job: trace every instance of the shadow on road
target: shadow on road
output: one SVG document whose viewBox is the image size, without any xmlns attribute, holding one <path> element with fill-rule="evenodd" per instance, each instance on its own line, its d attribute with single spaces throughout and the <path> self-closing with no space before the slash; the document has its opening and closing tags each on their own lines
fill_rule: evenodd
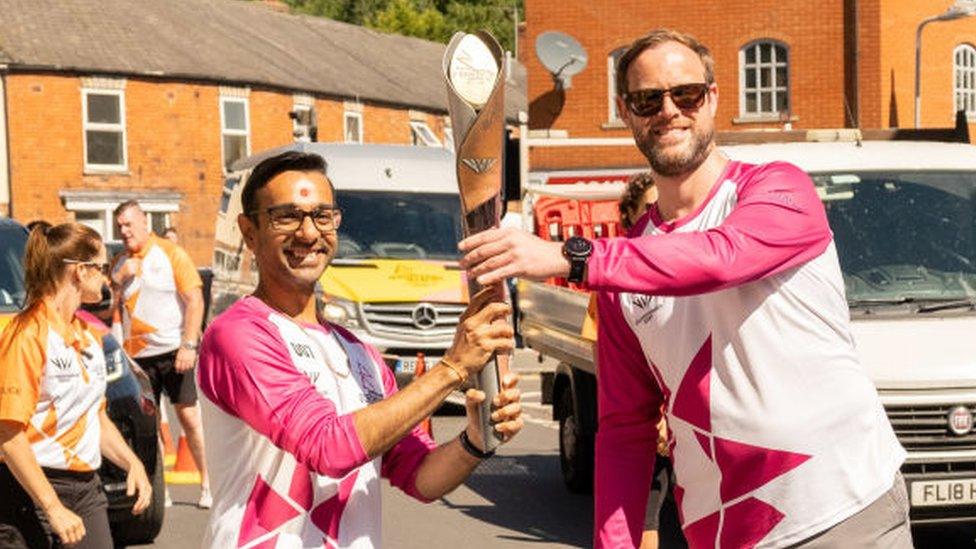
<svg viewBox="0 0 976 549">
<path fill-rule="evenodd" d="M 501 537 L 519 543 L 557 543 L 577 547 L 591 546 L 592 520 L 592 496 L 570 494 L 563 485 L 559 469 L 558 457 L 554 455 L 523 455 L 519 456 L 499 456 L 483 463 L 464 485 L 493 504 L 489 506 L 465 506 L 453 504 L 451 495 L 443 498 L 445 504 L 483 522 L 497 525 L 519 533 Z"/>
</svg>

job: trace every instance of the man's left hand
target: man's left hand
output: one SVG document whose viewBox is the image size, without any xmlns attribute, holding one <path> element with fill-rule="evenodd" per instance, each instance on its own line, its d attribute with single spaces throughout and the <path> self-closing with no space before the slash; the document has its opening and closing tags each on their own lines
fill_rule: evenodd
<svg viewBox="0 0 976 549">
<path fill-rule="evenodd" d="M 468 237 L 459 243 L 460 250 L 465 254 L 461 261 L 461 267 L 467 270 L 468 276 L 475 277 L 480 284 L 485 286 L 500 282 L 509 277 L 523 277 L 540 281 L 552 277 L 566 277 L 570 272 L 570 262 L 562 255 L 562 244 L 558 242 L 548 242 L 534 235 L 512 228 L 490 229 Z"/>
<path fill-rule="evenodd" d="M 502 443 L 507 442 L 519 432 L 524 425 L 521 407 L 521 393 L 517 387 L 519 376 L 513 373 L 508 373 L 502 381 L 502 389 L 494 398 L 491 418 L 495 430 L 502 435 Z M 466 405 L 468 421 L 467 431 L 469 440 L 479 448 L 485 448 L 479 427 L 480 419 L 478 408 L 485 398 L 485 393 L 476 389 L 469 389 L 466 393 Z"/>
<path fill-rule="evenodd" d="M 180 347 L 176 354 L 174 368 L 177 373 L 184 373 L 192 369 L 194 366 L 196 358 L 196 351 Z"/>
</svg>

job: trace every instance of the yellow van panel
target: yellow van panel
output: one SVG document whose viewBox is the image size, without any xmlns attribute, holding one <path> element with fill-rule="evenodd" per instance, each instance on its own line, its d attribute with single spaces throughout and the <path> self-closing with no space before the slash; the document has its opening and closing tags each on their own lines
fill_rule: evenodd
<svg viewBox="0 0 976 549">
<path fill-rule="evenodd" d="M 3 329 L 9 324 L 14 317 L 16 313 L 0 313 L 0 333 L 2 333 Z"/>
<path fill-rule="evenodd" d="M 357 302 L 387 302 L 426 301 L 446 303 L 466 303 L 468 299 L 465 275 L 455 264 L 414 260 L 369 260 L 362 263 L 331 265 L 320 279 L 325 294 Z"/>
</svg>

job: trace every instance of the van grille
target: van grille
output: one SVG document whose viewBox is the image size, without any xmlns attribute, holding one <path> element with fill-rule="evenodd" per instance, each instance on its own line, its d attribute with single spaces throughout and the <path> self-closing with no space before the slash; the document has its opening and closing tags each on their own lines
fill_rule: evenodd
<svg viewBox="0 0 976 549">
<path fill-rule="evenodd" d="M 976 450 L 976 431 L 961 436 L 953 434 L 949 428 L 948 413 L 958 405 L 922 405 L 920 406 L 885 406 L 886 411 L 899 441 L 909 451 Z M 972 414 L 976 414 L 976 404 L 965 404 Z"/>
<path fill-rule="evenodd" d="M 465 305 L 455 304 L 416 302 L 401 302 L 399 303 L 366 303 L 362 305 L 362 316 L 365 326 L 368 331 L 377 335 L 392 336 L 405 336 L 427 340 L 438 340 L 452 337 L 460 317 L 465 309 Z M 422 306 L 428 307 L 436 313 L 436 317 L 431 327 L 422 328 L 415 321 L 415 311 Z"/>
</svg>

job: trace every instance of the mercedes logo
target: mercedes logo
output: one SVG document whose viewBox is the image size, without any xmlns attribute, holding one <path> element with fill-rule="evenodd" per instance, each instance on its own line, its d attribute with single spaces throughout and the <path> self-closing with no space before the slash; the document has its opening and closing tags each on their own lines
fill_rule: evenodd
<svg viewBox="0 0 976 549">
<path fill-rule="evenodd" d="M 415 326 L 423 331 L 434 327 L 437 323 L 438 313 L 434 306 L 428 303 L 421 303 L 412 310 L 412 319 Z"/>
<path fill-rule="evenodd" d="M 960 436 L 968 434 L 973 429 L 973 416 L 970 410 L 965 406 L 955 406 L 948 414 L 948 425 L 951 432 L 956 435 Z"/>
</svg>

